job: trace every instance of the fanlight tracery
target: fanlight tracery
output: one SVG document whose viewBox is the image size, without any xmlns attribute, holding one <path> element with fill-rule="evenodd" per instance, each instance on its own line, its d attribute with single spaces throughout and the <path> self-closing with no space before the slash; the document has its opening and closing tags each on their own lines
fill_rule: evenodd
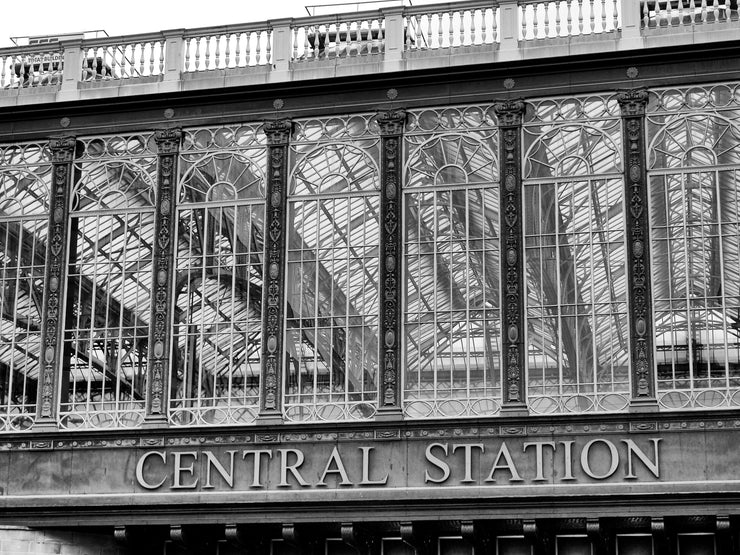
<svg viewBox="0 0 740 555">
<path fill-rule="evenodd" d="M 41 321 L 48 209 L 48 199 L 51 177 L 51 166 L 44 150 L 36 144 L 0 146 L 0 271 L 0 431 L 15 431 L 27 429 L 32 425 L 35 415 L 39 370 Z"/>
<path fill-rule="evenodd" d="M 629 390 L 623 184 L 619 146 L 621 142 L 619 120 L 606 120 L 593 125 L 571 123 L 525 128 L 526 145 L 524 183 L 525 268 L 527 287 L 528 398 L 532 412 L 573 412 L 622 410 L 627 406 Z"/>
<path fill-rule="evenodd" d="M 133 427 L 143 421 L 148 342 L 152 263 L 152 245 L 154 238 L 154 176 L 156 172 L 156 158 L 146 151 L 146 142 L 107 137 L 85 141 L 81 159 L 75 165 L 78 178 L 72 189 L 68 285 L 68 299 L 63 366 L 70 369 L 63 390 L 59 421 L 64 428 L 89 427 Z"/>
<path fill-rule="evenodd" d="M 657 373 L 659 402 L 663 408 L 709 408 L 723 406 L 740 406 L 740 225 L 740 150 L 739 146 L 740 130 L 734 120 L 736 112 L 692 112 L 685 106 L 687 113 L 674 115 L 652 125 L 649 155 L 652 244 L 652 269 Z"/>
<path fill-rule="evenodd" d="M 404 254 L 406 265 L 404 412 L 411 417 L 476 416 L 496 413 L 500 407 L 501 392 L 500 331 L 499 299 L 500 295 L 498 166 L 496 158 L 497 134 L 489 129 L 464 134 L 448 132 L 407 137 L 406 147 L 410 152 L 406 161 Z"/>
<path fill-rule="evenodd" d="M 182 155 L 179 192 L 175 295 L 176 301 L 173 332 L 174 362 L 170 386 L 171 395 L 170 422 L 177 425 L 252 423 L 257 415 L 260 376 L 262 277 L 264 249 L 264 177 L 260 168 L 264 162 L 264 149 L 237 151 L 219 150 Z"/>
<path fill-rule="evenodd" d="M 290 420 L 336 420 L 368 418 L 376 411 L 378 359 L 378 286 L 379 215 L 380 205 L 377 151 L 372 145 L 329 142 L 307 148 L 298 146 L 289 186 L 286 285 L 286 351 L 285 415 Z"/>
</svg>

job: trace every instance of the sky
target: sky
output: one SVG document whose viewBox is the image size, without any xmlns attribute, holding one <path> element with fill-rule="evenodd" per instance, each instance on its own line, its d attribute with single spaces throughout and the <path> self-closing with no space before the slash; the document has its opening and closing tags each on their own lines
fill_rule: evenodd
<svg viewBox="0 0 740 555">
<path fill-rule="evenodd" d="M 104 29 L 110 36 L 154 32 L 169 29 L 235 24 L 288 17 L 300 17 L 308 15 L 305 5 L 334 4 L 349 0 L 205 0 L 129 0 L 119 1 L 45 0 L 0 0 L 2 15 L 0 19 L 0 47 L 13 46 L 10 37 L 63 34 Z M 335 11 L 354 11 L 358 8 L 354 5 L 345 5 Z M 429 4 L 431 0 L 410 0 L 413 5 Z M 367 3 L 363 9 L 377 7 Z M 397 6 L 404 0 L 394 0 Z"/>
</svg>

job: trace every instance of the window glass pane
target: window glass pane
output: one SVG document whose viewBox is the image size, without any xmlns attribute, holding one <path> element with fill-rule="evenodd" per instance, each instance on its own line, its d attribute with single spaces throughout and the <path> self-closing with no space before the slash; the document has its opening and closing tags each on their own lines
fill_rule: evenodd
<svg viewBox="0 0 740 555">
<path fill-rule="evenodd" d="M 677 536 L 678 544 L 678 555 L 715 555 L 715 538 L 713 534 L 680 534 Z"/>
<path fill-rule="evenodd" d="M 170 422 L 177 425 L 253 423 L 258 409 L 260 371 L 263 261 L 264 255 L 265 182 L 263 172 L 266 161 L 266 148 L 259 137 L 257 127 L 245 125 L 226 128 L 206 128 L 185 130 L 180 162 L 176 273 L 174 296 L 176 301 L 173 334 L 173 372 L 171 377 Z"/>
<path fill-rule="evenodd" d="M 648 114 L 651 244 L 658 400 L 663 408 L 708 408 L 740 405 L 740 332 L 740 299 L 739 290 L 740 254 L 739 240 L 740 208 L 738 182 L 740 167 L 738 144 L 740 108 L 726 85 L 652 91 Z"/>
<path fill-rule="evenodd" d="M 51 167 L 49 151 L 42 146 L 34 144 L 0 145 L 0 431 L 14 431 L 30 428 L 35 415 L 40 354 L 41 315 L 47 230 L 49 191 L 51 183 Z"/>
<path fill-rule="evenodd" d="M 149 328 L 152 269 L 152 247 L 154 239 L 154 198 L 157 158 L 152 135 L 94 137 L 83 140 L 81 152 L 74 166 L 76 178 L 71 199 L 68 292 L 64 347 L 64 375 L 59 425 L 66 428 L 87 427 L 130 427 L 139 425 L 143 421 Z"/>
<path fill-rule="evenodd" d="M 490 105 L 419 110 L 410 112 L 405 144 L 406 158 L 406 178 L 404 196 L 404 251 L 406 271 L 404 409 L 408 417 L 474 416 L 497 413 L 500 407 L 500 295 L 499 190 L 495 117 Z"/>
<path fill-rule="evenodd" d="M 291 175 L 289 184 L 286 285 L 286 372 L 284 402 L 286 419 L 298 421 L 365 419 L 373 416 L 377 407 L 378 367 L 380 199 L 379 146 L 377 124 L 369 117 L 353 116 L 349 118 L 324 118 L 297 122 L 295 140 L 291 145 Z"/>
<path fill-rule="evenodd" d="M 592 555 L 592 551 L 591 542 L 586 537 L 556 537 L 556 555 Z"/>
<path fill-rule="evenodd" d="M 637 535 L 620 535 L 616 537 L 617 545 L 617 551 L 616 555 L 653 555 L 653 546 L 652 537 L 648 535 L 639 536 Z"/>
<path fill-rule="evenodd" d="M 535 413 L 618 411 L 627 408 L 629 397 L 629 362 L 624 198 L 621 153 L 621 119 L 614 97 L 560 98 L 534 101 L 529 105 L 524 126 L 524 207 L 527 339 L 528 349 L 528 393 L 530 408 Z"/>
</svg>

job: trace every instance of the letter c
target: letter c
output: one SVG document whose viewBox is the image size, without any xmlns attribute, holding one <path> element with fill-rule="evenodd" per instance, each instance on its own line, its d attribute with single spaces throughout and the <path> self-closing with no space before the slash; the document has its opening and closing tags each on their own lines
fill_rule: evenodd
<svg viewBox="0 0 740 555">
<path fill-rule="evenodd" d="M 151 455 L 156 455 L 161 459 L 163 463 L 166 463 L 166 455 L 164 452 L 154 451 L 149 451 L 140 457 L 136 467 L 136 479 L 140 486 L 146 489 L 151 489 L 149 490 L 157 489 L 165 483 L 166 477 L 161 480 L 158 484 L 150 484 L 144 479 L 143 472 L 146 461 Z"/>
</svg>

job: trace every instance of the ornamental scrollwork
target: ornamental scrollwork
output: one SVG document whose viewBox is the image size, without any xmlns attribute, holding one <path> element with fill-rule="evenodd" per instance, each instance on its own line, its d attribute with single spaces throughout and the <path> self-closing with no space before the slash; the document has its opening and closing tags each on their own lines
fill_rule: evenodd
<svg viewBox="0 0 740 555">
<path fill-rule="evenodd" d="M 650 306 L 651 302 L 649 267 L 647 195 L 645 160 L 644 151 L 644 118 L 648 97 L 647 91 L 643 89 L 619 92 L 617 99 L 622 110 L 625 139 L 625 164 L 626 170 L 625 193 L 628 204 L 628 214 L 627 221 L 630 310 L 632 345 L 633 383 L 633 396 L 637 398 L 653 398 L 651 372 L 652 365 L 650 352 L 651 322 Z"/>
<path fill-rule="evenodd" d="M 521 207 L 522 186 L 520 157 L 521 145 L 521 126 L 525 108 L 524 102 L 520 100 L 507 100 L 494 103 L 494 108 L 498 117 L 501 130 L 500 158 L 501 162 L 502 188 L 500 209 L 503 216 L 501 237 L 503 284 L 503 342 L 504 387 L 503 396 L 504 404 L 520 404 L 524 402 L 523 372 L 524 356 L 522 336 L 523 314 L 523 273 L 521 236 L 522 232 Z"/>
<path fill-rule="evenodd" d="M 283 320 L 283 302 L 282 291 L 284 279 L 284 261 L 286 215 L 287 151 L 293 127 L 292 120 L 283 119 L 265 123 L 263 130 L 267 138 L 268 150 L 269 178 L 267 184 L 267 203 L 266 226 L 268 231 L 265 242 L 266 256 L 263 299 L 263 320 L 264 332 L 261 405 L 263 413 L 277 413 L 280 409 L 280 398 L 279 387 L 282 368 L 282 343 L 281 324 Z"/>
<path fill-rule="evenodd" d="M 400 405 L 400 387 L 399 372 L 400 350 L 399 331 L 401 326 L 400 305 L 400 258 L 399 247 L 401 240 L 400 224 L 401 220 L 401 139 L 406 119 L 406 111 L 401 108 L 378 113 L 377 121 L 381 131 L 382 147 L 382 156 L 381 187 L 382 191 L 381 214 L 382 224 L 380 242 L 382 246 L 382 260 L 380 274 L 380 279 L 382 286 L 382 315 L 380 325 L 382 342 L 381 407 L 396 408 Z"/>
<path fill-rule="evenodd" d="M 156 202 L 155 241 L 153 245 L 153 277 L 154 283 L 151 318 L 153 324 L 150 331 L 150 344 L 149 415 L 163 415 L 166 411 L 165 384 L 167 370 L 169 366 L 169 336 L 168 329 L 171 288 L 171 277 L 173 269 L 173 246 L 172 242 L 175 206 L 173 201 L 176 178 L 177 155 L 183 134 L 179 128 L 156 130 L 154 138 L 157 145 L 159 158 Z"/>
</svg>

